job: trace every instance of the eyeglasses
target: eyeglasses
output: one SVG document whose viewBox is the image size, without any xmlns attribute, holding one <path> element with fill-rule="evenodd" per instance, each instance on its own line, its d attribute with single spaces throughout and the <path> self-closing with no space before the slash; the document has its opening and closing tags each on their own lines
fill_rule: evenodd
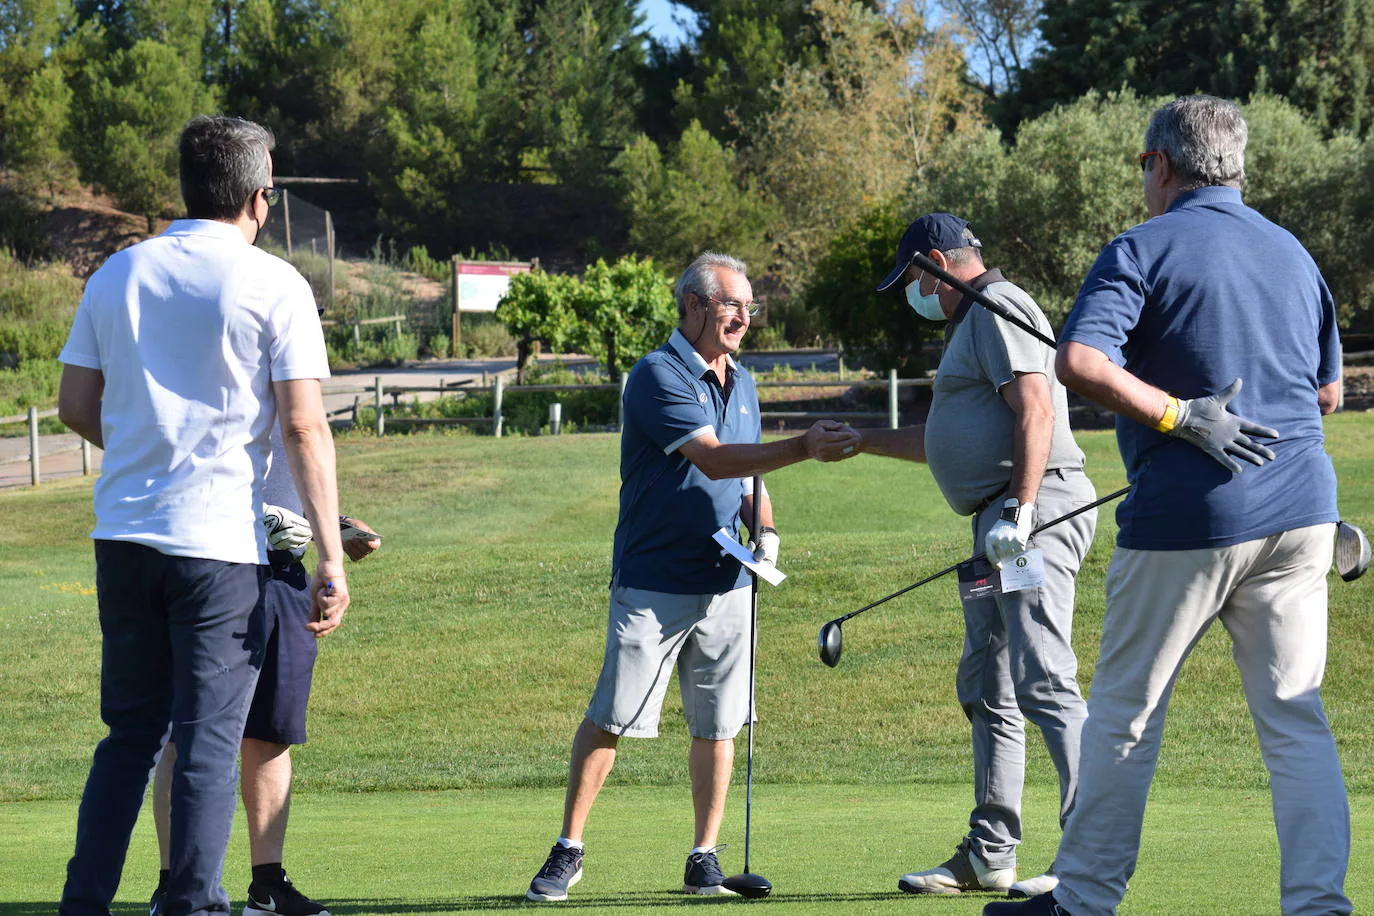
<svg viewBox="0 0 1374 916">
<path fill-rule="evenodd" d="M 282 190 L 275 187 L 270 186 L 259 189 L 264 193 L 264 197 L 269 207 L 274 207 L 280 202 L 282 194 Z"/>
<path fill-rule="evenodd" d="M 1161 150 L 1152 150 L 1138 154 L 1138 160 L 1142 172 L 1146 171 L 1147 162 L 1152 158 L 1158 156 L 1162 157 L 1166 154 Z"/>
<path fill-rule="evenodd" d="M 733 312 L 737 314 L 745 314 L 751 317 L 756 316 L 760 310 L 760 305 L 756 302 L 749 302 L 747 303 L 732 299 L 727 300 L 723 300 L 710 296 L 702 296 L 708 300 L 721 305 L 725 311 Z"/>
</svg>

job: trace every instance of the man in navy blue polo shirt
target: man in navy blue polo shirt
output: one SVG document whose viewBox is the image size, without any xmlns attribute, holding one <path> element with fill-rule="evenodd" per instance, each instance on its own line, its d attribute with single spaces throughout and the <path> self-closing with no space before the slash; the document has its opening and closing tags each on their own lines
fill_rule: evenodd
<svg viewBox="0 0 1374 916">
<path fill-rule="evenodd" d="M 1350 849 L 1349 813 L 1341 768 L 1320 697 L 1327 643 L 1327 573 L 1332 561 L 1337 479 L 1324 449 L 1321 416 L 1335 409 L 1339 386 L 1339 344 L 1333 300 L 1313 260 L 1292 235 L 1241 203 L 1247 126 L 1235 104 L 1195 95 L 1175 100 L 1154 113 L 1140 158 L 1149 220 L 1116 237 L 1100 254 L 1061 333 L 1056 369 L 1065 385 L 1116 411 L 1119 445 L 1133 489 L 1118 511 L 1120 537 L 1108 572 L 1106 617 L 1081 748 L 1078 796 L 1058 852 L 1059 888 L 1025 904 L 989 904 L 985 916 L 1104 916 L 1115 912 L 1136 865 L 1143 815 L 1173 685 L 1190 650 L 1216 619 L 1227 629 L 1269 775 L 1281 857 L 1281 910 L 1287 916 L 1351 913 L 1343 885 Z M 1217 911 L 1216 902 L 1198 902 L 1193 911 Z"/>
<path fill-rule="evenodd" d="M 675 662 L 684 711 L 692 737 L 689 765 L 695 814 L 695 842 L 687 860 L 683 891 L 695 894 L 728 894 L 715 850 L 733 763 L 733 739 L 748 717 L 749 602 L 748 573 L 739 562 L 723 554 L 711 536 L 722 527 L 734 532 L 741 518 L 751 518 L 754 499 L 760 500 L 760 527 L 752 535 L 758 559 L 776 563 L 778 542 L 767 492 L 752 493 L 752 477 L 807 459 L 837 460 L 857 454 L 858 436 L 840 424 L 822 420 L 801 436 L 762 444 L 758 401 L 752 377 L 732 360 L 756 311 L 744 263 L 710 251 L 698 257 L 679 279 L 674 292 L 681 322 L 666 344 L 643 358 L 631 369 L 624 394 L 626 422 L 622 438 L 620 512 L 614 541 L 609 623 L 603 668 L 585 718 L 574 737 L 562 832 L 526 895 L 533 901 L 567 900 L 568 889 L 582 878 L 583 825 L 613 764 L 620 736 L 657 737 L 660 710 Z"/>
</svg>

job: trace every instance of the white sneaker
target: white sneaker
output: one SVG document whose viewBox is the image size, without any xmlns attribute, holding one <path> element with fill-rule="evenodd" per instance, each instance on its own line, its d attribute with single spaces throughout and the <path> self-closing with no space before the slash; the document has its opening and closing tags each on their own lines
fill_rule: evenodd
<svg viewBox="0 0 1374 916">
<path fill-rule="evenodd" d="M 966 837 L 960 844 L 952 857 L 940 866 L 926 871 L 908 874 L 899 878 L 898 889 L 908 893 L 949 895 L 969 891 L 1009 891 L 1015 880 L 1015 868 L 991 868 L 972 850 Z"/>
<path fill-rule="evenodd" d="M 1052 891 L 1059 885 L 1059 879 L 1052 873 L 1048 872 L 1037 876 L 1018 881 L 1010 886 L 1008 890 L 1008 897 L 1014 899 L 1035 897 Z"/>
</svg>

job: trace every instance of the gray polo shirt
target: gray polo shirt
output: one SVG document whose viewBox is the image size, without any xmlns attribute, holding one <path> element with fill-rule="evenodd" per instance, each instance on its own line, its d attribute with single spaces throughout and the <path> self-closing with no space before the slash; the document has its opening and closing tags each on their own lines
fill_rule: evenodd
<svg viewBox="0 0 1374 916">
<path fill-rule="evenodd" d="M 1047 470 L 1083 468 L 1084 458 L 1069 429 L 1066 392 L 1054 373 L 1055 350 L 966 298 L 947 326 L 944 347 L 933 387 L 933 400 L 925 428 L 924 445 L 929 468 L 949 505 L 959 515 L 968 516 L 1006 489 L 1011 476 L 1015 414 L 1000 394 L 1001 387 L 1014 379 L 1017 373 L 1041 373 L 1049 382 L 1056 417 Z M 1033 298 L 992 268 L 969 284 L 1046 334 L 1054 332 Z"/>
</svg>

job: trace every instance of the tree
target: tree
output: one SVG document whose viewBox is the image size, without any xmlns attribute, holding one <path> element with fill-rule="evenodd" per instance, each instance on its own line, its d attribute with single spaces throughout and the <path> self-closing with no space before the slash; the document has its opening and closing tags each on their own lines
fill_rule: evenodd
<svg viewBox="0 0 1374 916">
<path fill-rule="evenodd" d="M 213 93 L 175 47 L 144 38 L 125 50 L 118 50 L 106 57 L 87 56 L 75 85 L 70 128 L 64 142 L 73 152 L 84 178 L 112 195 L 120 207 L 145 216 L 151 234 L 156 217 L 180 212 L 177 139 L 186 123 L 196 114 L 215 109 Z"/>
<path fill-rule="evenodd" d="M 523 384 L 530 350 L 534 341 L 543 340 L 553 349 L 564 349 L 577 332 L 577 318 L 572 309 L 571 303 L 578 281 L 572 277 L 537 271 L 512 276 L 508 291 L 500 300 L 495 314 L 517 341 L 517 384 Z"/>
<path fill-rule="evenodd" d="M 671 150 L 666 163 L 653 141 L 641 134 L 618 159 L 624 204 L 630 223 L 629 242 L 632 249 L 670 264 L 685 264 L 702 251 L 711 249 L 729 252 L 747 261 L 765 256 L 765 235 L 769 222 L 768 203 L 750 180 L 742 175 L 734 152 L 723 147 L 694 120 Z"/>
<path fill-rule="evenodd" d="M 657 270 L 651 259 L 640 260 L 632 255 L 624 257 L 609 265 L 603 259 L 588 267 L 581 281 L 573 287 L 570 306 L 578 321 L 569 341 L 574 348 L 593 355 L 606 367 L 612 381 L 616 381 L 642 356 L 662 343 L 677 324 L 677 315 L 669 279 Z"/>
</svg>

